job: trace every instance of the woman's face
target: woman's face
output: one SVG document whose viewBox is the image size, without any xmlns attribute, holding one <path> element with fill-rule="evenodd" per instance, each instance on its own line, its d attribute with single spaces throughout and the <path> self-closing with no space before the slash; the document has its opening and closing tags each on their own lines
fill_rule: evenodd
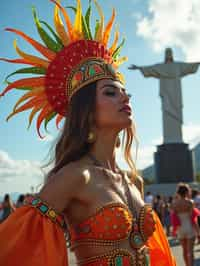
<svg viewBox="0 0 200 266">
<path fill-rule="evenodd" d="M 109 79 L 104 79 L 97 82 L 96 106 L 96 115 L 95 119 L 97 128 L 108 128 L 115 129 L 119 131 L 126 128 L 130 126 L 132 122 L 132 110 L 129 101 L 129 96 L 126 91 L 124 87 L 120 82 Z"/>
</svg>

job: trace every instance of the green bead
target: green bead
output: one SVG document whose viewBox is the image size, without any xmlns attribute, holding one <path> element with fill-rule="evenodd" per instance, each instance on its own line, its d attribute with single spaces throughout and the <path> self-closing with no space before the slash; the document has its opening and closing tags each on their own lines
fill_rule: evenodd
<svg viewBox="0 0 200 266">
<path fill-rule="evenodd" d="M 115 260 L 116 262 L 116 266 L 123 266 L 123 260 L 121 256 L 117 256 Z"/>
<path fill-rule="evenodd" d="M 96 71 L 92 68 L 90 68 L 89 73 L 90 76 L 92 76 L 96 74 Z"/>
<path fill-rule="evenodd" d="M 150 266 L 150 259 L 149 255 L 145 255 L 145 266 Z"/>
<path fill-rule="evenodd" d="M 34 199 L 32 202 L 33 207 L 34 206 L 38 204 L 40 200 L 38 199 Z"/>
</svg>

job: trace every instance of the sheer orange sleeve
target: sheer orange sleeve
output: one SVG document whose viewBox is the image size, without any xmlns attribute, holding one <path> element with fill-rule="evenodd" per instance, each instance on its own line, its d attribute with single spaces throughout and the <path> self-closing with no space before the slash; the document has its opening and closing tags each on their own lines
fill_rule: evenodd
<svg viewBox="0 0 200 266">
<path fill-rule="evenodd" d="M 43 215 L 36 209 L 29 206 L 25 206 L 18 209 L 5 220 L 0 226 L 0 265 L 13 266 L 46 266 L 44 265 L 53 266 L 68 266 L 66 243 L 63 230 L 58 224 L 54 223 L 47 217 Z"/>
<path fill-rule="evenodd" d="M 156 229 L 154 233 L 150 239 L 148 241 L 148 246 L 150 250 L 150 257 L 151 265 L 156 266 L 176 266 L 176 263 L 169 246 L 169 244 L 162 226 L 160 221 L 157 215 L 154 212 L 154 218 L 156 223 L 155 228 L 156 226 Z"/>
</svg>

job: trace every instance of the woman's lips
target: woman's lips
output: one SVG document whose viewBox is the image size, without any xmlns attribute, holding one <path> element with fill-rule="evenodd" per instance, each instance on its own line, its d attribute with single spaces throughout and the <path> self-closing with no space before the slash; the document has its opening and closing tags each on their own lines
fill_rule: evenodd
<svg viewBox="0 0 200 266">
<path fill-rule="evenodd" d="M 130 114 L 131 112 L 132 114 L 132 111 L 130 107 L 128 106 L 124 106 L 121 110 L 120 108 L 120 112 L 125 112 Z"/>
</svg>

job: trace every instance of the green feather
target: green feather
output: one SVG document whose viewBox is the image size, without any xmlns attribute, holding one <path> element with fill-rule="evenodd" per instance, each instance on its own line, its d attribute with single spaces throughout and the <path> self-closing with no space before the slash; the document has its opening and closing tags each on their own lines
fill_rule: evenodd
<svg viewBox="0 0 200 266">
<path fill-rule="evenodd" d="M 48 33 L 43 29 L 39 20 L 36 13 L 36 9 L 34 8 L 32 8 L 33 15 L 34 19 L 37 29 L 38 32 L 41 38 L 47 47 L 51 50 L 55 52 L 57 52 L 61 50 L 60 45 L 52 39 Z"/>
<path fill-rule="evenodd" d="M 82 16 L 82 25 L 85 39 L 90 40 L 91 39 L 90 36 L 87 24 L 84 16 Z"/>
<path fill-rule="evenodd" d="M 95 31 L 95 38 L 96 40 L 98 30 L 100 25 L 100 23 L 98 19 L 96 20 Z"/>
<path fill-rule="evenodd" d="M 85 20 L 87 27 L 89 38 L 91 41 L 92 39 L 92 35 L 90 25 L 91 10 L 91 4 L 88 8 L 85 16 Z"/>
<path fill-rule="evenodd" d="M 48 132 L 47 126 L 48 124 L 57 114 L 58 113 L 54 112 L 52 113 L 46 118 L 44 123 L 45 131 Z"/>
<path fill-rule="evenodd" d="M 90 29 L 88 28 L 88 24 L 86 20 L 86 17 L 82 16 L 82 25 L 85 39 L 90 40 L 88 39 L 92 39 L 92 37 Z M 67 8 L 72 9 L 76 14 L 77 10 L 75 7 L 71 6 L 67 6 Z"/>
<path fill-rule="evenodd" d="M 122 41 L 113 53 L 112 56 L 115 61 L 119 56 L 122 48 L 125 42 L 125 38 L 124 37 Z"/>
<path fill-rule="evenodd" d="M 49 24 L 44 21 L 41 21 L 40 19 L 40 23 L 46 26 L 48 29 L 52 34 L 56 40 L 59 46 L 60 46 L 60 50 L 64 47 L 62 43 L 62 41 L 59 37 L 51 27 Z"/>
<path fill-rule="evenodd" d="M 16 74 L 46 74 L 46 69 L 41 67 L 31 67 L 27 68 L 23 68 L 16 71 L 8 75 L 5 79 L 5 81 L 9 84 L 8 78 Z"/>
</svg>

